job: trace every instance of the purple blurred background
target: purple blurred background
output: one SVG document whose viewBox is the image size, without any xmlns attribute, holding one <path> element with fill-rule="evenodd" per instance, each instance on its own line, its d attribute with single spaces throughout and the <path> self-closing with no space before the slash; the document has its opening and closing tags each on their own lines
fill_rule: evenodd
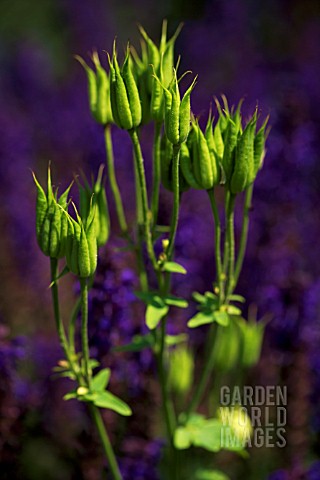
<svg viewBox="0 0 320 480">
<path fill-rule="evenodd" d="M 251 113 L 257 102 L 263 115 L 270 114 L 271 132 L 268 141 L 265 165 L 256 182 L 247 256 L 237 291 L 258 307 L 258 316 L 270 314 L 262 360 L 252 374 L 257 384 L 285 384 L 289 390 L 287 444 L 284 450 L 268 449 L 253 451 L 248 461 L 234 460 L 230 472 L 233 479 L 315 480 L 320 478 L 319 454 L 320 450 L 320 219 L 319 215 L 320 187 L 319 141 L 320 137 L 320 3 L 316 0 L 271 0 L 267 2 L 244 0 L 184 2 L 180 0 L 157 2 L 142 0 L 122 1 L 76 0 L 2 0 L 0 7 L 0 185 L 0 261 L 2 278 L 0 298 L 0 478 L 13 480 L 60 479 L 101 479 L 102 458 L 98 442 L 82 409 L 60 399 L 69 387 L 68 382 L 52 379 L 52 369 L 61 355 L 55 335 L 50 303 L 48 259 L 39 252 L 35 242 L 34 225 L 35 190 L 29 169 L 35 170 L 41 179 L 45 179 L 47 164 L 50 159 L 56 184 L 65 186 L 79 169 L 96 172 L 104 158 L 103 130 L 92 121 L 88 108 L 86 77 L 73 57 L 76 53 L 84 56 L 95 47 L 98 51 L 109 50 L 116 35 L 119 49 L 129 40 L 137 46 L 139 39 L 136 23 L 141 23 L 153 39 L 158 40 L 163 17 L 168 19 L 171 34 L 182 20 L 185 24 L 176 44 L 176 54 L 182 54 L 181 70 L 189 69 L 200 76 L 191 102 L 194 113 L 206 118 L 212 97 L 225 93 L 232 103 L 245 96 L 244 110 Z M 132 259 L 129 254 L 114 253 L 117 241 L 114 237 L 102 254 L 97 280 L 90 300 L 92 353 L 114 370 L 111 387 L 134 406 L 135 416 L 126 424 L 115 415 L 107 413 L 125 479 L 157 480 L 156 468 L 161 448 L 156 406 L 159 402 L 150 354 L 116 355 L 109 350 L 111 345 L 124 343 L 144 328 L 137 321 L 133 291 L 137 282 Z M 189 191 L 184 195 L 176 253 L 191 273 L 184 283 L 175 285 L 176 292 L 188 298 L 192 291 L 208 289 L 214 274 L 211 218 L 205 194 Z M 118 177 L 129 213 L 134 198 L 131 153 L 126 133 L 114 130 L 114 146 Z M 63 313 L 70 312 L 75 287 L 71 280 L 63 280 Z M 145 145 L 146 163 L 150 167 L 149 129 L 141 134 Z M 162 217 L 168 212 L 170 196 L 163 192 Z M 193 342 L 196 350 L 204 336 L 194 332 Z M 185 318 L 178 322 L 185 330 Z"/>
</svg>

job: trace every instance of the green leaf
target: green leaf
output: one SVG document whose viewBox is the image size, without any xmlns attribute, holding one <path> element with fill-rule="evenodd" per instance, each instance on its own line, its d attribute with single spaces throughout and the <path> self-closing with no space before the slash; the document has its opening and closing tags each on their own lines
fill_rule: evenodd
<svg viewBox="0 0 320 480">
<path fill-rule="evenodd" d="M 230 480 L 230 478 L 222 472 L 218 470 L 201 469 L 196 471 L 196 475 L 195 480 Z"/>
<path fill-rule="evenodd" d="M 206 302 L 206 297 L 198 292 L 193 292 L 192 296 L 194 300 L 198 302 L 200 304 L 205 304 Z"/>
<path fill-rule="evenodd" d="M 214 312 L 213 317 L 214 315 L 214 319 L 219 325 L 224 326 L 228 326 L 230 321 L 230 319 L 228 313 L 223 311 L 216 311 L 218 312 Z"/>
<path fill-rule="evenodd" d="M 49 288 L 53 288 L 51 287 L 56 283 L 64 276 L 70 272 L 70 270 L 67 265 L 63 268 L 63 269 L 54 280 L 50 283 Z"/>
<path fill-rule="evenodd" d="M 108 384 L 110 378 L 111 372 L 111 371 L 108 367 L 104 369 L 99 371 L 92 379 L 91 383 L 91 387 L 90 387 L 93 392 L 100 392 L 105 390 Z"/>
<path fill-rule="evenodd" d="M 93 402 L 97 407 L 109 409 L 114 411 L 124 416 L 128 416 L 132 415 L 132 411 L 130 407 L 123 401 L 119 398 L 108 391 L 104 391 L 93 397 Z"/>
<path fill-rule="evenodd" d="M 172 295 L 168 295 L 162 298 L 167 305 L 174 306 L 181 308 L 187 308 L 188 306 L 188 302 L 184 299 Z"/>
<path fill-rule="evenodd" d="M 187 449 L 191 446 L 191 442 L 190 433 L 185 427 L 180 426 L 175 430 L 174 437 L 174 446 L 179 450 Z"/>
<path fill-rule="evenodd" d="M 202 325 L 213 323 L 214 319 L 213 313 L 211 312 L 199 312 L 193 317 L 189 320 L 187 324 L 189 328 L 195 328 Z"/>
<path fill-rule="evenodd" d="M 236 316 L 240 316 L 242 314 L 241 309 L 240 309 L 237 307 L 233 305 L 229 305 L 228 304 L 227 309 L 228 314 Z"/>
<path fill-rule="evenodd" d="M 63 396 L 63 399 L 67 401 L 68 400 L 72 399 L 77 398 L 77 394 L 75 389 L 74 391 L 72 391 L 68 393 Z"/>
<path fill-rule="evenodd" d="M 243 303 L 245 303 L 246 299 L 243 296 L 235 294 L 233 294 L 229 296 L 229 299 L 232 301 Z"/>
<path fill-rule="evenodd" d="M 165 340 L 165 344 L 168 346 L 174 346 L 187 341 L 188 339 L 188 335 L 186 334 L 180 334 L 176 335 L 166 335 Z"/>
<path fill-rule="evenodd" d="M 214 452 L 218 452 L 221 448 L 221 430 L 222 426 L 221 422 L 217 419 L 208 420 L 193 433 L 193 444 L 196 446 L 201 447 L 209 451 Z"/>
<path fill-rule="evenodd" d="M 162 270 L 167 272 L 172 273 L 187 274 L 187 271 L 183 266 L 176 262 L 171 262 L 171 261 L 169 262 L 165 262 L 162 268 Z"/>
<path fill-rule="evenodd" d="M 118 346 L 114 348 L 113 347 L 113 351 L 120 352 L 137 352 L 142 350 L 146 348 L 152 348 L 154 344 L 154 339 L 152 335 L 150 334 L 146 334 L 148 335 L 137 335 L 132 338 L 132 342 L 128 344 L 122 346 Z"/>
<path fill-rule="evenodd" d="M 163 317 L 167 314 L 169 308 L 164 302 L 162 298 L 158 296 L 154 296 L 153 302 L 147 305 L 146 316 L 146 324 L 150 330 L 155 329 Z"/>
</svg>

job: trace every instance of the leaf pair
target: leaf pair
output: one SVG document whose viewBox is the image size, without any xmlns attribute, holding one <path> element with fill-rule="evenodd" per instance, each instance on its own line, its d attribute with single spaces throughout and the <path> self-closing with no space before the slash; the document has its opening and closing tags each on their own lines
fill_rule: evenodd
<svg viewBox="0 0 320 480">
<path fill-rule="evenodd" d="M 96 407 L 110 409 L 124 416 L 130 416 L 132 412 L 131 408 L 123 401 L 118 397 L 106 390 L 107 385 L 108 385 L 111 373 L 110 369 L 106 368 L 101 370 L 92 378 L 91 382 L 90 389 L 81 386 L 76 390 L 69 393 L 64 396 L 65 400 L 75 399 L 86 402 L 93 403 Z"/>
</svg>

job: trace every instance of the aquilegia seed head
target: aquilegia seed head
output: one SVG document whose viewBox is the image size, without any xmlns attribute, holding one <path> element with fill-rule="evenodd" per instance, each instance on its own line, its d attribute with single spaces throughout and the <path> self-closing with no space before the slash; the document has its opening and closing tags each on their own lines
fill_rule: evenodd
<svg viewBox="0 0 320 480">
<path fill-rule="evenodd" d="M 92 115 L 97 122 L 104 125 L 114 122 L 113 121 L 110 99 L 110 80 L 105 70 L 101 65 L 98 54 L 95 50 L 92 55 L 92 60 L 95 66 L 95 71 L 89 67 L 85 61 L 80 56 L 76 55 L 75 57 L 84 68 L 87 74 L 88 84 L 88 91 L 90 110 Z"/>
<path fill-rule="evenodd" d="M 190 186 L 197 189 L 209 189 L 216 185 L 220 182 L 221 170 L 214 148 L 212 140 L 212 120 L 210 115 L 205 133 L 202 132 L 197 120 L 192 120 L 192 128 L 187 141 L 187 144 L 181 152 L 181 166 L 184 177 Z"/>
<path fill-rule="evenodd" d="M 261 168 L 265 151 L 265 143 L 267 136 L 266 126 L 268 121 L 268 116 L 258 132 L 256 132 L 257 122 L 257 109 L 249 119 L 243 129 L 241 110 L 242 101 L 240 101 L 236 110 L 233 109 L 229 110 L 226 99 L 224 97 L 224 110 L 218 109 L 220 117 L 219 120 L 221 127 L 223 143 L 221 162 L 225 178 L 225 184 L 232 194 L 236 194 L 245 190 L 249 185 L 253 183 L 260 168 Z"/>
<path fill-rule="evenodd" d="M 53 193 L 51 178 L 50 165 L 48 171 L 47 193 L 43 190 L 34 173 L 33 176 L 37 189 L 36 212 L 36 233 L 38 245 L 44 254 L 52 258 L 61 258 L 65 256 L 68 230 L 68 224 L 67 220 L 63 214 L 64 209 L 66 209 L 68 204 L 68 196 L 72 183 L 58 199 L 57 196 L 57 190 Z"/>
<path fill-rule="evenodd" d="M 174 145 L 180 145 L 187 140 L 190 129 L 191 112 L 190 99 L 191 93 L 195 85 L 197 76 L 195 77 L 192 83 L 187 90 L 181 100 L 176 70 L 174 68 L 173 72 L 173 76 L 168 88 L 164 86 L 158 76 L 154 74 L 155 78 L 163 90 L 165 109 L 164 120 L 165 132 L 170 142 Z"/>
<path fill-rule="evenodd" d="M 68 226 L 68 233 L 66 249 L 66 260 L 69 270 L 80 278 L 86 278 L 92 276 L 96 270 L 97 262 L 97 240 L 95 226 L 95 222 L 96 206 L 91 203 L 88 214 L 87 219 L 81 219 L 74 205 L 76 216 L 76 220 L 74 219 L 64 210 L 64 214 L 67 218 Z"/>
<path fill-rule="evenodd" d="M 110 87 L 111 105 L 114 121 L 119 127 L 125 130 L 130 130 L 139 126 L 142 120 L 142 108 L 137 83 L 132 71 L 130 51 L 129 45 L 127 48 L 125 59 L 121 70 L 118 62 L 115 43 L 114 43 L 112 60 L 108 56 L 110 67 Z"/>
<path fill-rule="evenodd" d="M 83 220 L 87 220 L 90 213 L 91 204 L 95 205 L 96 211 L 94 218 L 95 226 L 95 230 L 97 238 L 97 243 L 98 247 L 105 245 L 109 237 L 110 229 L 110 221 L 107 201 L 105 189 L 102 181 L 104 165 L 100 165 L 97 178 L 92 187 L 85 178 L 85 187 L 79 184 L 80 208 L 80 215 Z"/>
</svg>

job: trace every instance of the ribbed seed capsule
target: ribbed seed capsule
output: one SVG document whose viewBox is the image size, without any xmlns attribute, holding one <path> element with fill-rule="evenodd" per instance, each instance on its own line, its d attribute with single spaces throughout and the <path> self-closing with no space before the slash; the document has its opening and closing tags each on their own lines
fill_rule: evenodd
<svg viewBox="0 0 320 480">
<path fill-rule="evenodd" d="M 192 168 L 190 154 L 189 149 L 187 143 L 183 143 L 181 146 L 180 155 L 180 160 L 181 170 L 183 175 L 186 182 L 191 188 L 198 189 L 202 189 L 201 185 L 198 183 L 196 179 Z"/>
<path fill-rule="evenodd" d="M 110 229 L 110 223 L 108 207 L 106 195 L 104 186 L 102 182 L 103 170 L 104 166 L 102 164 L 98 173 L 97 179 L 93 185 L 91 186 L 85 178 L 85 186 L 78 185 L 79 189 L 80 205 L 80 214 L 82 221 L 86 224 L 92 206 L 95 206 L 96 212 L 94 219 L 96 236 L 97 236 L 97 243 L 98 247 L 105 245 L 109 237 Z"/>
<path fill-rule="evenodd" d="M 254 141 L 254 168 L 255 174 L 256 176 L 259 170 L 262 166 L 263 161 L 265 152 L 265 143 L 267 135 L 266 130 L 267 122 L 268 124 L 269 117 L 267 117 L 262 126 L 259 130 L 255 136 Z"/>
<path fill-rule="evenodd" d="M 52 190 L 50 167 L 48 170 L 48 189 L 46 194 L 33 173 L 33 177 L 37 188 L 36 219 L 36 234 L 39 247 L 45 255 L 54 258 L 60 258 L 64 256 L 66 250 L 67 230 L 65 221 L 62 215 L 63 209 L 67 209 L 67 199 L 71 186 L 71 184 L 64 192 L 57 201 L 57 193 L 54 194 Z"/>
<path fill-rule="evenodd" d="M 136 81 L 132 72 L 130 61 L 129 47 L 128 47 L 125 60 L 121 71 L 118 63 L 116 51 L 114 42 L 112 62 L 109 56 L 109 60 L 111 77 L 110 93 L 111 99 L 111 106 L 114 119 L 117 125 L 121 128 L 126 130 L 130 130 L 139 126 L 142 119 L 142 111 L 139 93 Z"/>
<path fill-rule="evenodd" d="M 164 87 L 159 78 L 155 74 L 155 77 L 163 89 L 165 102 L 165 114 L 164 121 L 166 134 L 168 138 L 173 145 L 179 145 L 186 141 L 190 128 L 190 97 L 196 81 L 196 77 L 186 92 L 181 101 L 177 77 L 174 69 L 174 75 L 168 88 Z"/>
<path fill-rule="evenodd" d="M 225 131 L 224 144 L 224 153 L 222 159 L 222 165 L 226 179 L 227 186 L 229 185 L 231 180 L 232 173 L 233 173 L 235 157 L 235 149 L 237 144 L 238 130 L 236 125 L 233 121 L 229 115 L 228 119 L 228 123 Z"/>
<path fill-rule="evenodd" d="M 108 75 L 100 63 L 100 60 L 97 52 L 93 52 L 92 56 L 92 60 L 95 66 L 96 71 L 94 72 L 80 56 L 75 56 L 87 73 L 89 102 L 91 114 L 97 122 L 104 125 L 113 122 L 110 100 L 110 87 Z"/>
<path fill-rule="evenodd" d="M 173 145 L 168 139 L 166 135 L 163 135 L 161 142 L 161 180 L 165 188 L 170 191 L 174 191 L 174 186 L 172 182 L 173 174 Z M 180 192 L 186 191 L 189 187 L 183 175 L 181 161 L 181 155 L 182 145 L 180 152 L 179 175 L 179 188 Z"/>
<path fill-rule="evenodd" d="M 97 245 L 94 219 L 95 213 L 95 207 L 91 207 L 85 226 L 76 210 L 77 220 L 73 220 L 67 212 L 63 212 L 68 218 L 69 227 L 66 256 L 67 265 L 71 272 L 81 278 L 86 278 L 92 276 L 96 270 L 97 262 Z"/>
</svg>

